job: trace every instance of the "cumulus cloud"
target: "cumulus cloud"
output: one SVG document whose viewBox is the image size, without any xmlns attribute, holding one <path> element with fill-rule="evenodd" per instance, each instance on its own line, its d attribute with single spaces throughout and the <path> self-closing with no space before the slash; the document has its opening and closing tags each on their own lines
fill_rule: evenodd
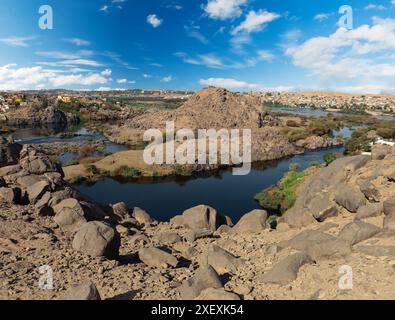
<svg viewBox="0 0 395 320">
<path fill-rule="evenodd" d="M 87 86 L 98 84 L 105 84 L 110 81 L 107 77 L 99 73 L 73 74 L 64 73 L 57 70 L 48 70 L 40 66 L 30 67 L 19 67 L 15 64 L 7 64 L 9 65 L 0 66 L 0 90 L 18 90 L 44 88 L 62 88 L 68 86 L 80 85 Z"/>
<path fill-rule="evenodd" d="M 388 53 L 395 51 L 395 20 L 391 19 L 384 19 L 375 17 L 373 21 L 372 25 L 363 25 L 357 28 L 350 30 L 340 28 L 331 35 L 312 38 L 299 45 L 295 45 L 286 49 L 286 54 L 291 57 L 294 65 L 310 70 L 312 75 L 329 78 L 331 77 L 350 78 L 361 78 L 370 79 L 384 77 L 395 77 L 395 65 L 392 59 L 388 59 Z"/>
<path fill-rule="evenodd" d="M 164 21 L 160 19 L 155 15 L 157 14 L 151 14 L 147 16 L 147 23 L 151 25 L 154 28 L 156 28 L 160 26 L 163 22 Z"/>
<path fill-rule="evenodd" d="M 205 12 L 210 18 L 218 20 L 224 20 L 233 18 L 238 17 L 242 14 L 241 6 L 247 3 L 247 0 L 208 0 L 207 4 L 203 8 Z"/>
<path fill-rule="evenodd" d="M 256 12 L 254 11 L 250 11 L 247 16 L 245 20 L 238 26 L 232 30 L 231 34 L 236 35 L 242 32 L 248 33 L 257 32 L 261 31 L 267 24 L 281 17 L 278 14 L 266 11 L 260 11 Z"/>
<path fill-rule="evenodd" d="M 206 79 L 200 79 L 199 82 L 201 85 L 208 86 L 213 86 L 220 87 L 228 89 L 254 89 L 258 88 L 258 84 L 253 84 L 246 82 L 230 78 L 210 78 Z"/>
</svg>

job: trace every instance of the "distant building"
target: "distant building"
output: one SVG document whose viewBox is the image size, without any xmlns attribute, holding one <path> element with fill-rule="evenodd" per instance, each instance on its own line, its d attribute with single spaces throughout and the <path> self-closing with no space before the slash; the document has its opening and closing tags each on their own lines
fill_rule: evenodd
<svg viewBox="0 0 395 320">
<path fill-rule="evenodd" d="M 57 100 L 62 102 L 65 103 L 70 103 L 71 101 L 71 97 L 67 96 L 59 96 L 58 95 Z"/>
</svg>

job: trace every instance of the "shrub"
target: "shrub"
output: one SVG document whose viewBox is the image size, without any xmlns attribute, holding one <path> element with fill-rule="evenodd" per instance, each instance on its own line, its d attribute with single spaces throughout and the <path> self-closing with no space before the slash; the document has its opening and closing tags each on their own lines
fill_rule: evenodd
<svg viewBox="0 0 395 320">
<path fill-rule="evenodd" d="M 294 204 L 296 200 L 296 189 L 304 179 L 307 174 L 303 172 L 290 171 L 284 175 L 284 176 L 277 185 L 266 189 L 256 195 L 255 198 L 264 209 L 271 211 L 283 212 L 291 208 Z"/>
<path fill-rule="evenodd" d="M 92 164 L 84 164 L 84 168 L 90 173 L 94 174 L 98 174 L 100 172 L 96 166 Z"/>
<path fill-rule="evenodd" d="M 126 165 L 122 165 L 115 169 L 111 172 L 111 175 L 115 177 L 134 178 L 136 178 L 140 176 L 142 174 L 140 170 L 136 168 L 127 166 Z"/>
<path fill-rule="evenodd" d="M 326 152 L 323 156 L 323 160 L 324 160 L 327 166 L 331 163 L 337 159 L 337 158 L 336 154 L 335 154 L 331 152 Z"/>
<path fill-rule="evenodd" d="M 191 176 L 193 173 L 192 167 L 191 166 L 183 165 L 176 164 L 174 167 L 174 174 L 178 176 Z"/>
</svg>

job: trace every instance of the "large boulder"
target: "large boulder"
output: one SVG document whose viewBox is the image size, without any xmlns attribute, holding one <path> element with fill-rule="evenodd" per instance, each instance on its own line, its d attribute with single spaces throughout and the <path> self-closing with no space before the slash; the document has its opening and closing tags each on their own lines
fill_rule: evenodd
<svg viewBox="0 0 395 320">
<path fill-rule="evenodd" d="M 358 220 L 372 217 L 379 216 L 383 213 L 383 204 L 381 203 L 369 203 L 369 202 L 364 206 L 359 207 L 355 216 L 355 220 Z"/>
<path fill-rule="evenodd" d="M 129 216 L 129 210 L 127 206 L 124 202 L 120 202 L 113 205 L 112 206 L 113 213 L 117 216 L 122 219 L 130 217 Z"/>
<path fill-rule="evenodd" d="M 293 207 L 285 213 L 281 219 L 281 222 L 287 223 L 290 227 L 299 228 L 307 226 L 318 221 L 311 215 L 316 211 L 316 216 L 320 219 L 322 219 L 327 215 L 335 214 L 333 213 L 329 205 L 329 211 L 325 210 L 317 210 L 313 208 L 319 209 L 323 206 L 317 206 L 314 202 L 318 194 L 322 193 L 324 189 L 329 195 L 338 190 L 340 184 L 344 183 L 351 174 L 367 164 L 371 160 L 371 156 L 363 155 L 360 156 L 345 157 L 336 160 L 328 166 L 317 171 L 317 172 L 307 179 L 300 191 Z M 314 203 L 310 205 L 312 201 Z"/>
<path fill-rule="evenodd" d="M 318 261 L 326 259 L 332 259 L 344 257 L 349 255 L 352 253 L 351 246 L 349 242 L 344 240 L 335 238 L 331 240 L 326 241 L 315 244 L 307 248 L 306 252 L 311 259 L 315 261 Z"/>
<path fill-rule="evenodd" d="M 289 240 L 278 244 L 281 248 L 290 247 L 296 250 L 305 251 L 310 247 L 317 244 L 326 243 L 335 239 L 336 238 L 332 236 L 323 232 L 318 231 L 314 230 L 305 230 Z"/>
<path fill-rule="evenodd" d="M 213 288 L 222 288 L 223 285 L 218 275 L 214 269 L 210 265 L 206 265 L 200 267 L 195 273 L 194 277 L 186 280 L 181 286 L 179 290 L 180 290 L 181 300 L 192 300 L 199 296 L 204 289 Z"/>
<path fill-rule="evenodd" d="M 61 299 L 62 300 L 95 300 L 101 300 L 100 294 L 99 293 L 94 283 L 90 281 L 85 281 L 80 284 L 75 286 L 74 286 L 67 291 Z"/>
<path fill-rule="evenodd" d="M 146 264 L 146 265 L 157 268 L 167 268 L 168 266 L 175 267 L 177 266 L 178 262 L 177 258 L 170 254 L 160 249 L 153 247 L 148 247 L 150 248 L 145 248 L 139 251 L 139 256 L 140 260 Z"/>
<path fill-rule="evenodd" d="M 267 212 L 263 210 L 254 210 L 249 213 L 245 214 L 239 221 L 231 230 L 231 233 L 241 233 L 245 234 L 258 233 L 262 232 L 266 228 Z"/>
<path fill-rule="evenodd" d="M 58 163 L 52 162 L 49 157 L 42 153 L 38 152 L 38 150 L 33 147 L 28 145 L 24 145 L 20 153 L 20 159 L 19 163 L 22 168 L 26 173 L 30 174 L 34 174 L 41 175 L 48 172 L 56 172 L 60 173 L 63 178 L 64 174 L 61 167 Z"/>
<path fill-rule="evenodd" d="M 21 198 L 21 190 L 18 188 L 13 188 L 1 187 L 0 190 L 0 203 L 1 203 L 10 204 L 8 205 L 19 203 Z"/>
<path fill-rule="evenodd" d="M 340 232 L 338 236 L 339 239 L 342 239 L 348 242 L 352 245 L 356 244 L 372 237 L 381 231 L 381 229 L 371 224 L 366 223 L 361 221 L 354 221 L 354 222 L 347 224 Z"/>
<path fill-rule="evenodd" d="M 140 225 L 148 226 L 152 223 L 154 222 L 154 221 L 148 213 L 140 208 L 136 207 L 135 207 L 132 215 Z"/>
<path fill-rule="evenodd" d="M 380 160 L 384 159 L 387 155 L 391 153 L 392 151 L 391 147 L 387 145 L 386 145 L 377 144 L 372 147 L 371 156 L 372 156 L 372 160 Z"/>
<path fill-rule="evenodd" d="M 308 211 L 317 221 L 322 222 L 326 220 L 327 218 L 335 216 L 338 214 L 338 209 L 336 205 L 333 201 L 329 199 L 329 195 L 328 194 L 320 193 L 316 197 L 312 199 L 308 206 Z"/>
<path fill-rule="evenodd" d="M 395 198 L 389 198 L 384 201 L 383 206 L 385 216 L 384 221 L 384 228 L 392 230 L 395 230 Z"/>
<path fill-rule="evenodd" d="M 191 229 L 195 229 L 199 230 L 204 229 L 208 229 L 214 231 L 220 226 L 227 223 L 226 218 L 218 214 L 214 208 L 204 205 L 200 205 L 187 210 L 181 216 L 177 216 L 170 220 L 172 224 L 178 225 L 182 225 Z"/>
<path fill-rule="evenodd" d="M 82 227 L 81 227 L 74 237 L 72 245 L 75 250 L 90 256 L 95 257 L 104 256 L 110 259 L 114 259 L 118 258 L 119 254 L 120 242 L 120 237 L 117 231 L 109 225 L 102 222 L 96 221 L 85 223 Z"/>
<path fill-rule="evenodd" d="M 37 182 L 27 188 L 27 193 L 31 204 L 35 204 L 37 201 L 41 199 L 41 198 L 44 194 L 45 193 L 50 190 L 50 186 L 48 181 L 43 180 L 38 182 Z"/>
<path fill-rule="evenodd" d="M 277 263 L 271 270 L 264 274 L 259 276 L 257 280 L 266 283 L 272 283 L 282 285 L 286 285 L 295 280 L 296 279 L 300 268 L 304 265 L 312 262 L 311 258 L 305 253 L 296 253 L 291 255 Z"/>
<path fill-rule="evenodd" d="M 55 214 L 54 220 L 57 224 L 63 231 L 70 232 L 74 232 L 78 230 L 81 226 L 87 222 L 84 211 L 81 205 L 77 200 L 73 198 L 69 198 L 62 201 L 58 204 L 53 207 Z"/>
<path fill-rule="evenodd" d="M 160 244 L 165 245 L 171 245 L 182 241 L 182 239 L 177 233 L 167 232 L 162 232 L 164 233 L 160 233 L 155 237 L 157 242 Z"/>
<path fill-rule="evenodd" d="M 361 184 L 360 189 L 361 191 L 367 199 L 371 200 L 369 201 L 379 202 L 381 198 L 381 195 L 379 189 L 373 185 L 370 181 L 365 181 L 365 182 Z"/>
<path fill-rule="evenodd" d="M 205 252 L 200 256 L 199 261 L 200 265 L 211 265 L 219 275 L 230 274 L 235 274 L 238 269 L 242 267 L 244 263 L 243 260 L 236 257 L 232 254 L 225 250 L 214 244 L 210 244 Z"/>
<path fill-rule="evenodd" d="M 7 139 L 3 137 L 0 137 L 0 167 L 14 165 L 18 162 L 19 158 L 19 155 L 22 149 L 22 146 L 13 142 L 11 139 Z"/>
<path fill-rule="evenodd" d="M 337 190 L 335 194 L 335 200 L 339 205 L 343 207 L 349 211 L 354 213 L 357 212 L 358 208 L 365 205 L 366 203 L 366 199 L 363 193 L 359 190 L 347 184 L 339 184 Z"/>
<path fill-rule="evenodd" d="M 383 210 L 385 215 L 394 215 L 395 213 L 395 198 L 389 198 L 385 200 L 383 204 Z"/>
</svg>

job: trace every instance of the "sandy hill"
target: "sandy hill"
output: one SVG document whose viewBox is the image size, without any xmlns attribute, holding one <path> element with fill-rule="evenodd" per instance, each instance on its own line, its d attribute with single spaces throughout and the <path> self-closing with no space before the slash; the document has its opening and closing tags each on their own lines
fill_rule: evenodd
<svg viewBox="0 0 395 320">
<path fill-rule="evenodd" d="M 262 105 L 257 97 L 250 95 L 233 93 L 221 88 L 208 87 L 193 95 L 179 108 L 174 111 L 160 111 L 150 112 L 142 116 L 135 118 L 130 126 L 143 129 L 155 127 L 160 128 L 164 126 L 166 121 L 174 121 L 177 128 L 189 128 L 193 129 L 204 128 L 245 128 L 256 129 L 262 127 L 267 123 L 271 124 L 275 123 L 275 119 L 271 117 Z"/>
</svg>

